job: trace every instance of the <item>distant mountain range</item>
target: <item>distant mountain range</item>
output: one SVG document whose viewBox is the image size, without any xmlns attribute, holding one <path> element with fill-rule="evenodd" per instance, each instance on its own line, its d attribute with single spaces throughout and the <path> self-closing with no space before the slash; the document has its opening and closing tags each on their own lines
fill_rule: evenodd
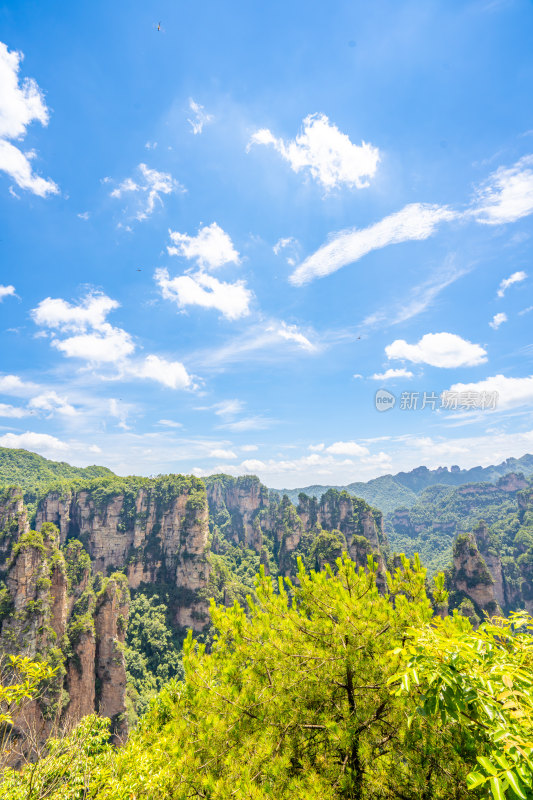
<svg viewBox="0 0 533 800">
<path fill-rule="evenodd" d="M 345 490 L 354 495 L 363 499 L 371 505 L 378 508 L 384 513 L 389 513 L 401 507 L 411 508 L 417 503 L 419 493 L 428 487 L 437 485 L 458 486 L 469 483 L 477 483 L 484 482 L 495 483 L 503 476 L 511 472 L 523 474 L 527 477 L 533 474 L 533 455 L 526 454 L 519 459 L 510 458 L 497 465 L 485 467 L 478 466 L 465 470 L 453 465 L 450 469 L 443 467 L 431 470 L 424 466 L 418 467 L 408 472 L 400 472 L 395 475 L 388 474 L 365 482 L 355 482 L 345 485 L 312 485 L 301 488 L 276 490 L 280 495 L 287 495 L 292 502 L 297 505 L 299 493 L 319 498 L 329 489 Z"/>
</svg>

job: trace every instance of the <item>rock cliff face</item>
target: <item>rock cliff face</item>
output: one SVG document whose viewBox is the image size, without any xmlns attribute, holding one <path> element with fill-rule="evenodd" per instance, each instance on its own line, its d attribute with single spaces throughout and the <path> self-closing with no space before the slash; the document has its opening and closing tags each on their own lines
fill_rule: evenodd
<svg viewBox="0 0 533 800">
<path fill-rule="evenodd" d="M 119 644 L 123 641 L 128 612 L 129 593 L 124 575 L 109 579 L 100 578 L 95 582 L 86 568 L 77 580 L 72 548 L 64 553 L 59 548 L 59 530 L 52 524 L 43 522 L 40 532 L 30 530 L 25 510 L 15 489 L 0 502 L 0 521 L 5 525 L 0 539 L 4 544 L 0 557 L 0 577 L 2 581 L 0 612 L 0 652 L 47 659 L 56 669 L 56 677 L 43 696 L 15 716 L 15 730 L 27 742 L 30 732 L 37 742 L 43 742 L 52 731 L 75 724 L 83 715 L 97 711 L 111 719 L 111 729 L 115 738 L 126 734 L 125 711 L 125 663 Z"/>
<path fill-rule="evenodd" d="M 452 582 L 455 592 L 471 600 L 474 605 L 476 612 L 481 612 L 478 616 L 482 617 L 485 612 L 491 616 L 501 611 L 496 598 L 495 583 L 484 559 L 478 548 L 476 536 L 472 533 L 459 536 L 455 542 L 453 554 L 453 567 Z"/>
<path fill-rule="evenodd" d="M 207 623 L 207 601 L 202 595 L 209 579 L 209 543 L 208 508 L 203 484 L 195 479 L 176 476 L 173 484 L 162 480 L 146 481 L 144 486 L 123 488 L 110 486 L 107 492 L 86 489 L 49 494 L 37 507 L 36 528 L 40 529 L 45 522 L 52 522 L 59 528 L 62 544 L 73 537 L 83 542 L 91 558 L 94 570 L 108 574 L 113 570 L 125 568 L 130 587 L 135 590 L 144 584 L 164 585 L 172 588 L 174 617 L 176 625 L 201 630 Z M 247 511 L 243 502 L 243 537 L 248 536 L 248 520 L 252 512 Z M 234 506 L 239 506 L 239 497 L 234 497 Z"/>
<path fill-rule="evenodd" d="M 366 565 L 367 555 L 372 553 L 377 557 L 381 573 L 384 567 L 383 550 L 387 547 L 381 513 L 344 491 L 330 490 L 319 501 L 301 493 L 297 508 L 288 499 L 268 490 L 256 477 L 234 478 L 224 475 L 220 475 L 205 479 L 209 504 L 211 533 L 215 553 L 223 539 L 246 547 L 257 552 L 265 562 L 264 549 L 269 548 L 281 575 L 294 575 L 297 555 L 311 557 L 310 565 L 319 567 L 344 550 L 359 564 Z M 337 544 L 331 537 L 322 536 L 325 531 L 334 532 Z M 316 553 L 316 559 L 312 564 L 312 558 Z M 330 556 L 324 554 L 331 550 Z"/>
</svg>

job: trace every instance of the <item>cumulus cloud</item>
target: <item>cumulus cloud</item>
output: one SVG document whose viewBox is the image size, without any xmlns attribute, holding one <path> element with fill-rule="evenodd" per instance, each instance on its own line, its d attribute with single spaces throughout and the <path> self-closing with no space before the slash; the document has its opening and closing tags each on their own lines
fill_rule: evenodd
<svg viewBox="0 0 533 800">
<path fill-rule="evenodd" d="M 201 228 L 196 237 L 174 231 L 169 231 L 173 245 L 167 248 L 169 255 L 182 256 L 190 260 L 194 259 L 200 269 L 211 271 L 229 263 L 239 264 L 239 254 L 236 250 L 229 235 L 214 221 L 211 225 Z"/>
<path fill-rule="evenodd" d="M 275 137 L 269 129 L 258 129 L 251 137 L 248 149 L 253 145 L 263 145 L 272 146 L 290 165 L 294 172 L 308 170 L 312 177 L 328 191 L 344 184 L 351 188 L 366 188 L 375 174 L 380 157 L 379 149 L 363 141 L 360 145 L 353 144 L 347 135 L 342 133 L 335 124 L 331 123 L 326 115 L 318 113 L 307 116 L 303 121 L 302 131 L 292 140 L 287 141 Z"/>
<path fill-rule="evenodd" d="M 371 376 L 372 380 L 377 380 L 384 381 L 393 379 L 402 378 L 409 379 L 413 377 L 413 373 L 405 368 L 394 369 L 390 368 L 382 373 L 376 373 Z"/>
<path fill-rule="evenodd" d="M 114 198 L 121 198 L 127 195 L 137 196 L 139 206 L 133 215 L 139 222 L 147 219 L 154 211 L 156 204 L 163 205 L 162 196 L 177 192 L 185 192 L 184 187 L 168 173 L 161 172 L 150 168 L 145 163 L 140 163 L 137 169 L 139 174 L 138 179 L 128 178 L 111 191 L 110 196 Z"/>
<path fill-rule="evenodd" d="M 489 326 L 495 330 L 497 330 L 501 325 L 503 323 L 507 321 L 507 316 L 503 311 L 494 315 L 493 320 L 489 322 Z"/>
<path fill-rule="evenodd" d="M 174 301 L 181 309 L 190 306 L 199 306 L 205 308 L 218 310 L 221 314 L 229 320 L 235 320 L 248 315 L 250 311 L 250 305 L 253 295 L 242 280 L 234 282 L 222 282 L 212 276 L 201 271 L 193 274 L 180 275 L 171 279 L 167 269 L 161 268 L 156 270 L 154 278 L 161 290 L 163 298 Z"/>
<path fill-rule="evenodd" d="M 192 378 L 180 361 L 169 361 L 152 354 L 139 361 L 133 361 L 132 356 L 136 348 L 132 336 L 124 329 L 111 325 L 107 320 L 107 314 L 119 307 L 119 303 L 101 292 L 90 292 L 77 304 L 70 303 L 61 298 L 45 298 L 31 313 L 36 323 L 53 331 L 51 345 L 68 357 L 81 359 L 92 365 L 116 365 L 121 374 L 151 380 L 173 389 L 193 388 Z M 65 338 L 59 338 L 58 334 L 63 334 Z"/>
<path fill-rule="evenodd" d="M 30 313 L 36 324 L 64 334 L 69 333 L 75 334 L 62 339 L 53 336 L 51 344 L 66 356 L 85 360 L 91 363 L 112 363 L 121 361 L 134 352 L 135 346 L 130 335 L 121 328 L 115 327 L 106 321 L 106 316 L 120 305 L 114 300 L 101 292 L 90 292 L 77 304 L 72 304 L 61 298 L 46 298 Z"/>
<path fill-rule="evenodd" d="M 0 302 L 2 301 L 4 297 L 10 296 L 14 296 L 15 294 L 15 288 L 13 285 L 9 285 L 5 286 L 4 285 L 0 285 Z"/>
<path fill-rule="evenodd" d="M 185 367 L 181 362 L 175 361 L 169 361 L 155 355 L 149 355 L 143 361 L 138 364 L 131 364 L 128 369 L 130 373 L 137 377 L 151 379 L 171 389 L 185 389 L 192 388 L 192 379 Z"/>
<path fill-rule="evenodd" d="M 2 89 L 0 95 L 0 170 L 6 172 L 20 188 L 28 190 L 42 197 L 59 192 L 57 185 L 49 179 L 44 179 L 33 172 L 31 162 L 35 157 L 35 153 L 31 151 L 24 152 L 8 140 L 21 140 L 25 137 L 27 128 L 34 119 L 46 127 L 49 119 L 49 113 L 42 92 L 34 79 L 24 78 L 20 83 L 19 72 L 23 54 L 16 51 L 9 51 L 6 45 L 0 41 L 0 85 Z"/>
<path fill-rule="evenodd" d="M 410 361 L 414 363 L 423 363 L 437 367 L 450 368 L 466 366 L 474 366 L 487 362 L 487 352 L 479 345 L 464 339 L 457 335 L 446 332 L 425 334 L 416 344 L 409 344 L 403 339 L 396 340 L 385 348 L 386 355 L 390 359 L 401 359 Z"/>
<path fill-rule="evenodd" d="M 94 332 L 72 336 L 62 340 L 52 339 L 52 345 L 63 353 L 66 357 L 82 359 L 95 364 L 107 363 L 111 364 L 121 361 L 133 353 L 135 346 L 130 335 L 125 331 L 119 328 L 115 328 L 108 323 L 104 323 L 98 333 Z"/>
<path fill-rule="evenodd" d="M 13 406 L 8 404 L 0 403 L 0 417 L 5 418 L 21 418 L 28 415 L 29 412 L 23 408 Z"/>
<path fill-rule="evenodd" d="M 499 286 L 497 294 L 499 298 L 503 298 L 506 290 L 512 285 L 516 283 L 521 282 L 527 278 L 527 274 L 523 271 L 517 271 L 509 276 L 508 278 L 502 280 Z"/>
<path fill-rule="evenodd" d="M 289 279 L 292 284 L 298 286 L 308 283 L 316 278 L 324 277 L 347 265 L 355 262 L 372 251 L 393 244 L 414 240 L 425 240 L 434 233 L 440 223 L 457 218 L 457 213 L 447 207 L 436 205 L 415 203 L 408 205 L 401 210 L 364 229 L 353 229 L 342 231 L 334 235 L 329 241 L 295 268 Z"/>
<path fill-rule="evenodd" d="M 28 405 L 31 410 L 50 412 L 51 416 L 54 412 L 64 416 L 73 416 L 77 413 L 75 408 L 64 398 L 60 396 L 54 391 L 47 391 L 34 397 L 30 400 Z"/>
<path fill-rule="evenodd" d="M 18 376 L 11 374 L 0 376 L 0 393 L 10 395 L 17 397 L 26 397 L 30 396 L 39 390 L 39 386 L 32 382 L 24 381 Z"/>
<path fill-rule="evenodd" d="M 495 225 L 514 222 L 523 217 L 533 213 L 533 155 L 526 155 L 509 168 L 501 167 L 491 174 L 485 183 L 478 188 L 475 200 L 470 213 L 474 215 L 479 223 Z"/>
<path fill-rule="evenodd" d="M 0 446 L 8 448 L 25 449 L 39 453 L 44 456 L 50 458 L 64 457 L 65 452 L 69 451 L 69 447 L 66 443 L 51 435 L 27 431 L 20 434 L 8 433 L 0 436 Z"/>
<path fill-rule="evenodd" d="M 533 376 L 518 378 L 507 377 L 501 374 L 497 374 L 477 382 L 467 383 L 457 383 L 451 386 L 449 391 L 456 392 L 489 392 L 487 393 L 497 392 L 498 396 L 498 409 L 501 410 L 521 406 L 531 406 L 533 403 Z"/>
<path fill-rule="evenodd" d="M 90 292 L 77 304 L 72 304 L 61 298 L 46 298 L 40 302 L 36 308 L 32 310 L 31 315 L 36 324 L 65 332 L 80 332 L 90 328 L 98 328 L 105 324 L 107 315 L 119 307 L 119 303 L 101 292 Z"/>
<path fill-rule="evenodd" d="M 204 107 L 191 98 L 189 100 L 189 107 L 194 115 L 194 119 L 187 118 L 187 120 L 191 126 L 193 134 L 196 135 L 201 134 L 204 126 L 213 120 L 213 116 L 205 111 Z"/>
<path fill-rule="evenodd" d="M 325 451 L 333 455 L 341 455 L 361 457 L 362 456 L 369 456 L 369 449 L 361 445 L 354 441 L 338 441 L 325 448 Z"/>
<path fill-rule="evenodd" d="M 221 459 L 223 460 L 225 459 L 232 460 L 238 457 L 233 451 L 224 449 L 216 448 L 209 452 L 208 457 L 211 458 Z"/>
</svg>

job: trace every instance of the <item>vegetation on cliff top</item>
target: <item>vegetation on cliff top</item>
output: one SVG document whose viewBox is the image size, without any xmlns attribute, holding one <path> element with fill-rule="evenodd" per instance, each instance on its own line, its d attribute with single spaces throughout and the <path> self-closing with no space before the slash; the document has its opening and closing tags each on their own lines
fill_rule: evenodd
<svg viewBox="0 0 533 800">
<path fill-rule="evenodd" d="M 19 771 L 5 770 L 0 785 L 1 800 L 81 800 L 182 800 L 192 797 L 226 800 L 236 797 L 252 800 L 305 798 L 309 800 L 441 800 L 491 797 L 496 800 L 532 797 L 532 698 L 533 674 L 531 635 L 519 633 L 533 623 L 527 616 L 510 622 L 496 620 L 476 631 L 459 615 L 443 620 L 433 617 L 432 602 L 442 602 L 442 580 L 436 583 L 434 601 L 427 593 L 425 572 L 417 559 L 412 565 L 405 557 L 394 573 L 387 576 L 387 593 L 378 593 L 372 559 L 367 570 L 359 569 L 346 557 L 337 561 L 335 574 L 330 568 L 318 573 L 300 567 L 296 583 L 286 579 L 276 584 L 262 572 L 256 582 L 256 600 L 249 602 L 248 614 L 237 604 L 230 609 L 213 605 L 211 612 L 216 633 L 210 653 L 189 636 L 184 647 L 185 682 L 169 681 L 125 746 L 115 751 L 106 741 L 105 721 L 87 716 L 67 738 L 51 741 L 46 756 Z"/>
</svg>

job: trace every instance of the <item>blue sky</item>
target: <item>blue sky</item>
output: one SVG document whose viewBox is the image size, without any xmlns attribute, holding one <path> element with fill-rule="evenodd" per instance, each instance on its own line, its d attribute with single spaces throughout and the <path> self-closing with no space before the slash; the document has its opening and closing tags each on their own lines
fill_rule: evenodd
<svg viewBox="0 0 533 800">
<path fill-rule="evenodd" d="M 350 482 L 417 466 L 489 464 L 533 451 L 532 237 L 533 193 L 533 4 L 524 0 L 457 2 L 220 2 L 119 2 L 112 3 L 7 2 L 0 6 L 0 338 L 0 446 L 21 447 L 76 464 L 103 463 L 121 474 L 169 472 L 255 474 L 274 487 Z M 376 410 L 375 393 L 382 389 L 395 395 L 395 406 L 384 413 Z"/>
</svg>

